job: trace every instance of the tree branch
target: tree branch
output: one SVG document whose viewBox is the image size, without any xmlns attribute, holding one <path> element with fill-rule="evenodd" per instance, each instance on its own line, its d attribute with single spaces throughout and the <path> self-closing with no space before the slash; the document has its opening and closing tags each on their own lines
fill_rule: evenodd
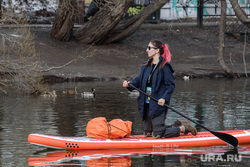
<svg viewBox="0 0 250 167">
<path fill-rule="evenodd" d="M 79 59 L 86 58 L 89 56 L 85 57 L 81 56 L 82 55 L 88 51 L 93 45 L 89 46 L 91 47 L 87 47 L 89 48 L 87 49 L 76 58 L 73 59 L 61 66 L 53 67 L 47 68 L 49 69 L 41 70 L 41 72 L 48 72 L 48 71 L 60 69 L 65 67 L 71 64 L 72 63 L 77 61 Z"/>
<path fill-rule="evenodd" d="M 230 52 L 230 61 L 235 70 L 236 70 L 238 78 L 240 78 L 239 72 L 238 71 L 234 65 L 232 61 L 232 54 Z"/>
<path fill-rule="evenodd" d="M 250 28 L 250 20 L 246 14 L 244 10 L 242 10 L 238 2 L 238 0 L 230 0 L 231 3 L 235 13 L 238 18 L 243 24 L 249 28 Z"/>
<path fill-rule="evenodd" d="M 244 41 L 244 45 L 243 56 L 243 60 L 245 72 L 246 77 L 248 77 L 246 65 L 245 55 L 246 45 L 247 41 L 246 43 L 247 34 L 245 31 Z"/>
</svg>

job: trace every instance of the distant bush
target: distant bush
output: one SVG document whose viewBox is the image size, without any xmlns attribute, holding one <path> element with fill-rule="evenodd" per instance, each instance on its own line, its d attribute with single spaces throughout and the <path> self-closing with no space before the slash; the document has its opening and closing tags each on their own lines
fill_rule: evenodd
<svg viewBox="0 0 250 167">
<path fill-rule="evenodd" d="M 6 93 L 8 89 L 14 89 L 24 93 L 31 93 L 37 90 L 43 89 L 41 85 L 42 81 L 41 64 L 40 58 L 35 49 L 34 36 L 27 25 L 27 20 L 20 16 L 17 20 L 13 14 L 3 13 L 2 16 L 2 22 L 12 23 L 8 25 L 11 28 L 1 29 L 0 34 L 0 57 L 1 55 L 0 62 L 0 91 L 4 92 Z"/>
</svg>

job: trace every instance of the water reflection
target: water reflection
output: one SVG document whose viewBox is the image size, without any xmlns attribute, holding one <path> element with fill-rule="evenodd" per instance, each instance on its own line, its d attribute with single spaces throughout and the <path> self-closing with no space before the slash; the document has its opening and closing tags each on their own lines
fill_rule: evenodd
<svg viewBox="0 0 250 167">
<path fill-rule="evenodd" d="M 45 166 L 51 165 L 52 166 L 74 165 L 91 167 L 94 166 L 121 166 L 125 167 L 136 166 L 153 167 L 166 166 L 193 165 L 191 166 L 200 165 L 226 165 L 232 166 L 238 162 L 242 163 L 238 166 L 247 166 L 247 159 L 244 157 L 249 155 L 249 153 L 250 145 L 247 145 L 238 149 L 230 149 L 226 147 L 213 147 L 205 148 L 207 147 L 197 148 L 189 148 L 175 149 L 171 148 L 151 149 L 126 149 L 104 150 L 83 150 L 75 151 L 71 150 L 65 151 L 45 151 L 34 153 L 36 154 L 28 158 L 28 164 L 31 166 Z"/>
<path fill-rule="evenodd" d="M 132 134 L 142 134 L 142 122 L 138 112 L 137 105 L 136 96 L 129 95 L 126 89 L 122 87 L 122 81 L 113 81 L 111 82 L 103 82 L 67 83 L 51 85 L 51 89 L 55 89 L 58 93 L 56 98 L 49 97 L 15 96 L 0 97 L 0 148 L 1 152 L 0 161 L 0 166 L 27 166 L 27 157 L 38 151 L 45 149 L 38 146 L 30 145 L 27 141 L 28 134 L 33 133 L 38 133 L 65 136 L 82 136 L 86 135 L 85 129 L 88 121 L 96 117 L 104 117 L 109 121 L 117 118 L 133 121 Z M 249 129 L 250 119 L 250 85 L 248 80 L 243 79 L 239 80 L 191 80 L 187 81 L 177 80 L 176 85 L 176 91 L 174 92 L 170 106 L 183 113 L 212 130 Z M 85 98 L 80 95 L 80 92 L 90 91 L 93 86 L 96 90 L 96 98 Z M 166 122 L 170 125 L 177 118 L 182 119 L 179 115 L 169 110 Z M 61 93 L 64 90 L 72 89 L 77 86 L 79 94 L 75 95 L 67 95 Z M 131 159 L 132 164 L 141 163 L 142 159 L 132 155 Z M 165 155 L 161 155 L 165 161 L 160 160 L 161 166 L 169 160 Z M 249 150 L 245 158 L 249 159 Z M 197 127 L 201 132 L 204 129 Z M 181 161 L 176 163 L 180 166 Z M 178 154 L 174 152 L 173 155 Z"/>
<path fill-rule="evenodd" d="M 178 81 L 177 90 L 173 96 L 171 104 L 175 108 L 193 118 L 198 122 L 215 130 L 218 129 L 228 130 L 231 129 L 244 129 L 250 122 L 246 119 L 241 119 L 243 114 L 244 116 L 248 115 L 249 117 L 250 105 L 250 101 L 246 99 L 250 94 L 249 87 L 246 79 L 239 82 L 235 82 L 231 80 L 194 80 L 190 82 L 181 83 L 181 85 Z"/>
</svg>

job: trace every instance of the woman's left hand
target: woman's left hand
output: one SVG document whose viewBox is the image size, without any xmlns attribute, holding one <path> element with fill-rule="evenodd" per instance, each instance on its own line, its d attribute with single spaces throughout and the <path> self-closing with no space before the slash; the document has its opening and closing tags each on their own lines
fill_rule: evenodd
<svg viewBox="0 0 250 167">
<path fill-rule="evenodd" d="M 164 106 L 165 102 L 165 99 L 162 98 L 158 100 L 158 105 L 163 106 Z"/>
</svg>

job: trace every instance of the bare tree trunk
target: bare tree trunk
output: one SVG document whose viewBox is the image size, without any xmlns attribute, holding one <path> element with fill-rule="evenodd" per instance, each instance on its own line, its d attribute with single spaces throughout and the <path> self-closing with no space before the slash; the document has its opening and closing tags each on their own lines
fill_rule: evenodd
<svg viewBox="0 0 250 167">
<path fill-rule="evenodd" d="M 128 10 L 132 1 L 133 0 L 113 0 L 111 4 L 107 4 L 98 11 L 89 22 L 85 23 L 83 27 L 76 31 L 75 36 L 75 37 L 83 43 L 88 44 L 102 44 L 105 40 L 110 31 L 117 25 L 126 13 Z"/>
<path fill-rule="evenodd" d="M 225 39 L 226 20 L 226 9 L 227 5 L 226 4 L 226 0 L 221 0 L 221 15 L 219 31 L 219 47 L 218 56 L 218 60 L 220 64 L 220 65 L 225 72 L 226 73 L 231 77 L 234 77 L 234 74 L 233 73 L 228 67 L 225 63 L 223 56 L 224 56 Z"/>
<path fill-rule="evenodd" d="M 69 41 L 71 36 L 71 35 L 74 25 L 75 16 L 77 4 L 77 0 L 60 0 L 59 3 L 59 5 L 56 17 L 51 30 L 50 35 L 53 39 L 56 39 L 60 41 Z"/>
<path fill-rule="evenodd" d="M 110 33 L 104 42 L 106 44 L 117 42 L 125 39 L 131 35 L 140 28 L 144 21 L 156 11 L 166 4 L 169 0 L 162 0 L 158 1 L 154 1 L 146 7 L 140 12 L 136 15 L 124 25 L 113 30 Z"/>
<path fill-rule="evenodd" d="M 87 44 L 107 44 L 119 41 L 125 39 L 131 35 L 137 30 L 138 30 L 145 20 L 156 11 L 166 4 L 170 0 L 164 0 L 154 1 L 138 14 L 122 26 L 117 26 L 122 18 L 124 17 L 128 10 L 133 0 L 105 0 L 105 4 L 104 7 L 101 7 L 100 11 L 96 13 L 90 21 L 84 24 L 82 28 L 78 29 L 74 35 L 80 42 Z M 74 4 L 67 5 L 68 9 L 65 6 L 59 5 L 58 13 L 58 17 L 51 31 L 51 37 L 61 41 L 68 41 L 70 37 L 72 31 L 73 25 L 73 20 L 72 22 L 73 17 L 69 17 L 72 12 L 75 13 L 73 9 L 69 8 L 70 5 L 75 6 L 76 0 L 73 0 Z M 63 3 L 63 0 L 60 0 L 60 4 L 70 3 L 69 0 L 67 0 Z"/>
<path fill-rule="evenodd" d="M 75 23 L 82 24 L 83 24 L 85 12 L 85 0 L 77 0 L 77 11 L 75 15 Z"/>
<path fill-rule="evenodd" d="M 245 12 L 245 11 L 242 10 L 239 5 L 238 0 L 230 0 L 231 3 L 236 15 L 241 22 L 246 26 L 249 28 L 250 28 L 250 18 L 248 18 L 248 17 Z"/>
<path fill-rule="evenodd" d="M 0 19 L 2 19 L 2 0 L 0 0 Z"/>
</svg>

